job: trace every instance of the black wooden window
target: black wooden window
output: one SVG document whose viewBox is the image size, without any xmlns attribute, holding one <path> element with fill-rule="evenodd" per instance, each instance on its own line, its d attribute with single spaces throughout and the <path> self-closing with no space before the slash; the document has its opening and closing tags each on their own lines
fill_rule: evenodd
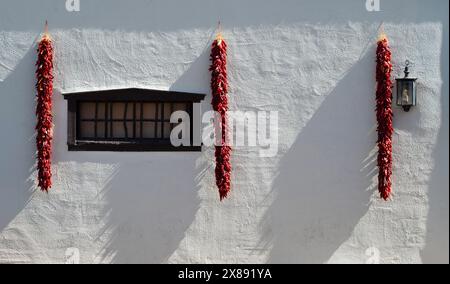
<svg viewBox="0 0 450 284">
<path fill-rule="evenodd" d="M 121 89 L 104 91 L 63 94 L 68 103 L 68 147 L 70 151 L 201 151 L 201 146 L 193 146 L 192 130 L 191 135 L 191 146 L 173 147 L 170 141 L 170 134 L 175 124 L 170 123 L 170 115 L 176 111 L 186 111 L 190 116 L 192 129 L 193 125 L 193 104 L 204 99 L 205 95 L 199 94 L 141 89 Z"/>
</svg>

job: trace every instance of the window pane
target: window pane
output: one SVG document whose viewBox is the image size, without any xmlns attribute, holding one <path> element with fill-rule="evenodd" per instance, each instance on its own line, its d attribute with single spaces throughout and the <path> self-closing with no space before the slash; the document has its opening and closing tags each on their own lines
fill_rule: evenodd
<svg viewBox="0 0 450 284">
<path fill-rule="evenodd" d="M 186 103 L 174 103 L 173 106 L 173 112 L 179 111 L 183 111 L 187 112 L 187 108 Z M 175 123 L 171 125 L 173 126 L 171 127 L 175 127 L 178 123 Z"/>
<path fill-rule="evenodd" d="M 136 116 L 135 114 L 136 120 L 140 120 L 141 107 L 141 103 L 136 103 Z"/>
<path fill-rule="evenodd" d="M 126 138 L 133 138 L 133 122 L 126 122 L 126 130 L 127 130 L 126 134 L 127 134 Z"/>
<path fill-rule="evenodd" d="M 187 111 L 186 103 L 175 103 L 174 106 L 174 111 L 183 110 L 183 111 Z"/>
<path fill-rule="evenodd" d="M 105 123 L 103 122 L 98 122 L 97 125 L 97 138 L 105 138 Z"/>
<path fill-rule="evenodd" d="M 100 120 L 104 120 L 105 118 L 105 110 L 106 104 L 104 103 L 99 102 L 98 105 L 98 119 Z"/>
<path fill-rule="evenodd" d="M 125 122 L 127 123 L 121 122 L 114 122 L 112 123 L 113 129 L 113 137 L 110 138 L 132 138 L 133 136 L 133 123 L 131 122 Z"/>
<path fill-rule="evenodd" d="M 112 137 L 110 138 L 125 138 L 125 131 L 122 122 L 113 122 L 112 125 Z"/>
<path fill-rule="evenodd" d="M 173 105 L 170 103 L 165 103 L 164 106 L 164 120 L 170 120 L 170 117 L 172 113 L 171 109 L 172 111 Z"/>
<path fill-rule="evenodd" d="M 171 124 L 169 122 L 165 122 L 164 125 L 164 137 L 162 138 L 170 138 L 171 128 Z"/>
<path fill-rule="evenodd" d="M 115 119 L 124 119 L 125 105 L 125 103 L 113 103 L 112 114 L 112 118 Z"/>
<path fill-rule="evenodd" d="M 95 126 L 94 122 L 81 122 L 80 125 L 80 137 L 83 138 L 95 138 Z"/>
<path fill-rule="evenodd" d="M 80 103 L 79 107 L 80 109 L 80 118 L 83 119 L 94 119 L 95 117 L 95 103 Z"/>
<path fill-rule="evenodd" d="M 156 104 L 154 103 L 144 103 L 143 106 L 143 118 L 146 119 L 155 119 L 156 111 Z"/>
<path fill-rule="evenodd" d="M 134 104 L 135 103 L 131 102 L 127 104 L 126 105 L 127 111 L 127 115 L 126 119 L 131 120 L 133 119 L 133 116 Z"/>
<path fill-rule="evenodd" d="M 144 122 L 143 125 L 143 138 L 156 138 L 155 135 L 155 123 L 153 122 Z"/>
<path fill-rule="evenodd" d="M 83 139 L 100 139 L 104 138 L 111 139 L 169 139 L 172 130 L 178 123 L 172 124 L 169 121 L 173 112 L 178 111 L 188 111 L 190 103 L 179 103 L 161 102 L 162 103 L 149 102 L 79 102 L 79 109 L 80 117 L 78 138 Z M 158 120 L 156 121 L 141 121 L 141 119 L 146 120 Z M 97 118 L 97 122 L 93 121 Z M 90 121 L 82 121 L 84 120 L 92 120 Z"/>
<path fill-rule="evenodd" d="M 141 122 L 137 121 L 136 124 L 136 131 L 135 129 L 136 133 L 134 134 L 136 134 L 136 138 L 138 139 L 141 138 Z"/>
</svg>

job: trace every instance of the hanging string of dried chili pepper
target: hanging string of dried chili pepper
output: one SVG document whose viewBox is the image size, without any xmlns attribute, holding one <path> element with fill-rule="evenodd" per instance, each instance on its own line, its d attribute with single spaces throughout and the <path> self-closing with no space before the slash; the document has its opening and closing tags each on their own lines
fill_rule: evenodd
<svg viewBox="0 0 450 284">
<path fill-rule="evenodd" d="M 37 103 L 36 110 L 37 122 L 36 127 L 37 135 L 36 139 L 37 155 L 38 185 L 41 190 L 48 191 L 52 185 L 52 174 L 51 170 L 52 148 L 53 130 L 52 105 L 53 83 L 53 50 L 52 41 L 47 32 L 47 23 L 46 26 L 46 31 L 38 46 L 38 54 L 36 75 L 37 81 L 36 85 L 37 93 Z"/>
<path fill-rule="evenodd" d="M 378 179 L 378 188 L 381 198 L 386 200 L 390 197 L 392 190 L 392 147 L 393 125 L 392 98 L 392 88 L 391 73 L 392 69 L 391 58 L 391 53 L 387 37 L 383 35 L 379 40 L 377 44 L 377 56 L 376 79 L 377 83 L 376 98 L 376 113 L 378 125 L 378 138 L 377 142 L 378 146 L 378 157 L 377 162 L 379 170 Z"/>
<path fill-rule="evenodd" d="M 227 198 L 231 188 L 231 169 L 232 169 L 230 161 L 231 153 L 231 147 L 227 143 L 227 120 L 228 102 L 227 59 L 227 45 L 225 41 L 219 33 L 212 45 L 211 56 L 210 56 L 212 63 L 210 70 L 212 72 L 211 77 L 212 101 L 212 106 L 214 110 L 220 114 L 221 119 L 220 132 L 215 133 L 221 133 L 221 142 L 220 146 L 216 146 L 215 150 L 216 166 L 215 170 L 216 184 L 219 190 L 220 200 Z"/>
</svg>

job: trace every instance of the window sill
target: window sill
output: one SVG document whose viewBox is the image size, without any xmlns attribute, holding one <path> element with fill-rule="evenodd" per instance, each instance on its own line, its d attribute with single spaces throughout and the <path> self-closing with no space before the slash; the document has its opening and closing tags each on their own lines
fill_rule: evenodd
<svg viewBox="0 0 450 284">
<path fill-rule="evenodd" d="M 74 144 L 68 144 L 68 151 L 88 151 L 111 152 L 202 152 L 202 146 L 185 146 L 175 147 L 170 144 L 164 143 L 158 144 L 134 143 L 103 141 L 97 141 L 93 142 L 85 141 L 78 141 Z"/>
</svg>

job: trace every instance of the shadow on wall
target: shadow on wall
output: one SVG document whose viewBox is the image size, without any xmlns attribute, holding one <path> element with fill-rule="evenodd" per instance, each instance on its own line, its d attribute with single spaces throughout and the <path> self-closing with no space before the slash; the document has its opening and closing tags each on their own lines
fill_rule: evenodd
<svg viewBox="0 0 450 284">
<path fill-rule="evenodd" d="M 270 239 L 263 241 L 272 248 L 268 263 L 325 263 L 344 241 L 349 238 L 359 220 L 367 212 L 372 191 L 372 177 L 377 173 L 375 159 L 371 154 L 376 142 L 374 102 L 374 94 L 366 87 L 376 83 L 367 74 L 371 74 L 375 68 L 374 58 L 366 55 L 351 68 L 325 100 L 298 136 L 294 144 L 281 161 L 278 175 L 274 183 L 274 201 L 268 211 L 266 221 L 271 229 Z M 365 54 L 375 54 L 372 49 Z"/>
<path fill-rule="evenodd" d="M 116 174 L 105 188 L 103 195 L 107 202 L 107 206 L 103 215 L 107 224 L 103 231 L 108 233 L 107 240 L 102 253 L 102 260 L 114 263 L 165 263 L 172 254 L 178 247 L 185 234 L 185 232 L 192 222 L 199 207 L 199 202 L 197 190 L 195 165 L 197 154 L 186 154 L 189 156 L 177 157 L 175 152 L 171 158 L 156 157 L 152 154 L 147 154 L 148 160 L 146 166 L 141 162 L 129 162 L 121 163 Z"/>
<path fill-rule="evenodd" d="M 441 75 L 443 82 L 441 94 L 441 126 L 434 151 L 433 155 L 434 167 L 431 177 L 428 195 L 429 201 L 429 210 L 427 220 L 427 236 L 425 248 L 421 251 L 421 255 L 423 263 L 438 263 L 449 264 L 449 177 L 448 173 L 449 163 L 449 83 L 449 66 L 445 63 L 449 62 L 449 35 L 448 10 L 449 2 L 446 1 L 447 9 L 442 9 L 443 29 L 443 33 L 441 59 Z"/>
<path fill-rule="evenodd" d="M 101 197 L 106 205 L 101 215 L 107 225 L 98 233 L 97 240 L 105 240 L 101 253 L 98 257 L 100 262 L 123 263 L 166 263 L 185 236 L 185 232 L 192 223 L 200 204 L 200 200 L 198 196 L 199 182 L 203 169 L 206 165 L 199 164 L 201 153 L 95 153 L 99 160 L 94 160 L 89 153 L 70 153 L 66 156 L 62 151 L 60 157 L 80 164 L 88 162 L 104 164 L 113 164 L 118 166 L 101 193 Z M 203 92 L 207 90 L 209 77 L 207 72 L 208 56 L 206 50 L 193 62 L 189 68 L 169 89 L 173 90 L 195 92 Z M 205 87 L 200 90 L 198 86 Z"/>
<path fill-rule="evenodd" d="M 1 136 L 0 157 L 2 163 L 0 163 L 0 206 L 1 210 L 0 219 L 0 233 L 10 223 L 25 206 L 29 200 L 34 185 L 35 149 L 35 86 L 34 68 L 29 67 L 35 65 L 36 56 L 35 50 L 36 46 L 33 45 L 9 76 L 2 82 L 0 82 L 0 94 L 2 98 L 2 102 L 0 105 L 0 138 Z"/>
<path fill-rule="evenodd" d="M 206 165 L 199 164 L 201 153 L 142 153 L 147 158 L 145 161 L 120 163 L 119 169 L 105 189 L 104 194 L 108 205 L 104 215 L 107 219 L 107 226 L 104 230 L 112 232 L 108 242 L 104 248 L 103 257 L 113 263 L 166 263 L 171 255 L 175 252 L 185 235 L 186 230 L 193 222 L 201 201 L 198 196 L 199 184 L 203 170 Z M 208 53 L 206 48 L 199 57 L 195 59 L 187 71 L 171 86 L 170 90 L 178 91 L 208 93 L 209 88 Z"/>
<path fill-rule="evenodd" d="M 205 98 L 204 102 L 210 105 L 209 99 L 210 87 L 210 78 L 211 78 L 209 69 L 210 61 L 209 57 L 210 53 L 210 42 L 214 39 L 211 37 L 206 46 L 199 56 L 192 62 L 187 71 L 182 74 L 172 85 L 169 89 L 171 91 L 175 91 L 188 92 L 208 94 Z"/>
<path fill-rule="evenodd" d="M 147 31 L 171 31 L 176 30 L 208 27 L 214 27 L 219 19 L 228 27 L 241 27 L 264 24 L 275 25 L 282 23 L 292 23 L 301 21 L 328 24 L 362 21 L 391 22 L 401 22 L 405 19 L 413 19 L 424 22 L 435 20 L 435 12 L 433 8 L 442 5 L 442 0 L 417 1 L 412 4 L 408 0 L 392 1 L 381 1 L 381 12 L 370 12 L 366 10 L 365 0 L 343 0 L 339 1 L 319 0 L 287 0 L 280 3 L 276 1 L 246 0 L 248 1 L 234 0 L 223 1 L 215 0 L 195 0 L 187 1 L 165 0 L 134 0 L 131 5 L 128 1 L 113 0 L 81 1 L 80 12 L 69 13 L 65 7 L 65 1 L 43 0 L 39 1 L 15 0 L 3 5 L 0 11 L 0 26 L 7 30 L 28 30 L 41 31 L 43 24 L 43 19 L 48 19 L 51 28 L 66 29 L 76 28 L 85 29 L 95 29 Z M 117 22 L 118 17 L 123 19 Z"/>
</svg>

